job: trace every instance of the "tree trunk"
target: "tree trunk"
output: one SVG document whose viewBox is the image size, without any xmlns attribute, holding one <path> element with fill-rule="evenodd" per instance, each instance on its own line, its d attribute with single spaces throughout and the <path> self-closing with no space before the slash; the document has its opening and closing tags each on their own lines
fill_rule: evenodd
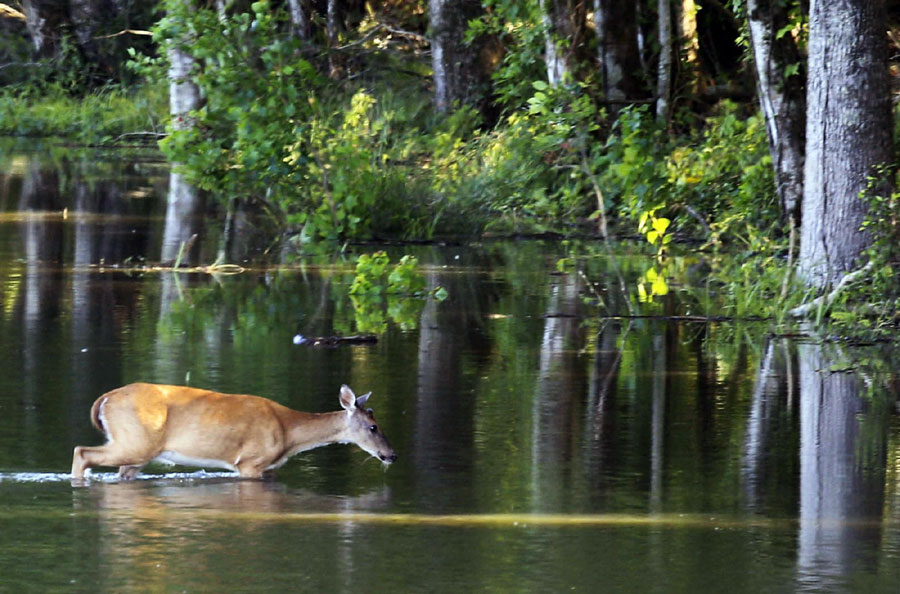
<svg viewBox="0 0 900 594">
<path fill-rule="evenodd" d="M 540 7 L 543 24 L 545 28 L 545 59 L 548 81 L 551 85 L 555 86 L 571 75 L 577 49 L 580 44 L 586 16 L 583 3 L 572 0 L 540 0 Z"/>
<path fill-rule="evenodd" d="M 485 69 L 481 66 L 479 53 L 480 47 L 479 43 L 466 44 L 463 39 L 470 20 L 477 18 L 483 11 L 480 0 L 429 0 L 429 5 L 435 105 L 438 111 L 447 112 L 457 103 L 474 103 L 481 92 L 481 87 L 486 77 Z"/>
<path fill-rule="evenodd" d="M 598 55 L 601 71 L 601 81 L 604 97 L 610 101 L 626 102 L 644 96 L 640 75 L 641 71 L 639 49 L 636 4 L 629 2 L 623 2 L 616 0 L 594 0 L 594 18 L 598 39 Z"/>
<path fill-rule="evenodd" d="M 298 38 L 305 41 L 310 41 L 311 31 L 309 17 L 304 0 L 288 0 L 292 33 Z"/>
<path fill-rule="evenodd" d="M 747 7 L 750 37 L 754 58 L 760 104 L 764 115 L 768 133 L 769 147 L 775 173 L 775 179 L 783 219 L 797 226 L 800 222 L 800 205 L 803 194 L 803 174 L 806 117 L 805 72 L 801 71 L 789 74 L 789 69 L 796 68 L 803 61 L 799 49 L 792 34 L 777 35 L 789 22 L 787 7 L 779 0 L 748 0 Z"/>
<path fill-rule="evenodd" d="M 23 0 L 23 11 L 26 17 L 26 25 L 36 56 L 43 58 L 47 58 L 55 56 L 59 42 L 60 26 L 67 22 L 66 3 L 49 0 Z"/>
<path fill-rule="evenodd" d="M 673 57 L 676 55 L 674 45 L 672 31 L 672 19 L 671 0 L 658 0 L 658 33 L 660 50 L 658 63 L 657 78 L 656 116 L 658 121 L 667 124 L 670 119 L 670 101 L 672 93 Z"/>
<path fill-rule="evenodd" d="M 807 103 L 806 152 L 799 274 L 809 285 L 822 288 L 829 286 L 856 267 L 863 251 L 870 243 L 870 237 L 860 229 L 866 213 L 866 203 L 859 197 L 876 165 L 890 162 L 892 158 L 892 125 L 885 28 L 884 0 L 814 0 L 811 4 Z"/>
</svg>

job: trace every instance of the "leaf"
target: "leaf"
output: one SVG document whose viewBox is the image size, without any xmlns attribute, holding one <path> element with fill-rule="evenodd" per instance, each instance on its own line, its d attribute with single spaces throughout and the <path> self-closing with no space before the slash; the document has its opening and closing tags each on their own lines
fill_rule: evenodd
<svg viewBox="0 0 900 594">
<path fill-rule="evenodd" d="M 651 288 L 651 294 L 656 295 L 663 296 L 668 294 L 669 288 L 663 276 L 658 276 L 653 282 Z"/>
<path fill-rule="evenodd" d="M 653 229 L 657 231 L 660 235 L 664 235 L 671 222 L 668 218 L 657 218 L 652 221 L 652 225 Z"/>
<path fill-rule="evenodd" d="M 648 231 L 646 234 L 646 238 L 648 242 L 655 245 L 656 242 L 660 235 L 657 231 Z"/>
<path fill-rule="evenodd" d="M 548 83 L 546 82 L 541 80 L 537 80 L 532 83 L 533 88 L 538 91 L 544 91 L 548 89 Z"/>
<path fill-rule="evenodd" d="M 440 302 L 445 300 L 449 295 L 448 291 L 442 287 L 438 285 L 433 291 L 433 295 L 436 300 Z"/>
</svg>

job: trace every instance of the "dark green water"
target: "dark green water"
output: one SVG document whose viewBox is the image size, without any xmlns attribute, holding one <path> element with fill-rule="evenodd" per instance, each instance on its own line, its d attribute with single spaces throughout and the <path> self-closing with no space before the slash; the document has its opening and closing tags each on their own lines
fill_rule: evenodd
<svg viewBox="0 0 900 594">
<path fill-rule="evenodd" d="M 616 260 L 592 259 L 584 265 L 591 287 L 580 274 L 557 272 L 556 262 L 570 247 L 534 241 L 390 249 L 392 256 L 416 253 L 430 282 L 448 288 L 446 302 L 393 300 L 380 307 L 355 307 L 347 295 L 355 254 L 377 248 L 355 247 L 342 256 L 263 256 L 249 220 L 237 214 L 227 242 L 220 226 L 201 223 L 205 208 L 165 204 L 178 190 L 163 166 L 141 156 L 0 148 L 0 525 L 0 591 L 169 592 L 895 592 L 900 579 L 900 431 L 895 354 L 886 349 L 859 349 L 766 337 L 765 328 L 661 319 L 601 319 L 586 302 L 599 295 L 618 313 L 627 313 L 615 270 L 622 272 L 629 297 L 642 314 L 697 314 L 678 286 L 655 305 L 640 304 L 633 288 L 648 264 L 626 244 Z M 91 404 L 103 392 L 132 381 L 179 383 L 266 396 L 305 411 L 335 410 L 341 383 L 372 395 L 371 405 L 401 458 L 388 469 L 350 446 L 331 446 L 296 456 L 269 482 L 241 481 L 220 473 L 150 466 L 139 480 L 122 484 L 105 468 L 84 487 L 73 487 L 67 478 L 73 446 L 101 443 L 87 416 Z M 248 269 L 236 275 L 177 272 L 152 268 L 195 232 L 200 237 L 183 260 L 192 265 L 211 264 L 221 250 Z M 377 344 L 331 348 L 296 346 L 293 337 L 350 334 L 373 327 L 384 329 Z"/>
</svg>

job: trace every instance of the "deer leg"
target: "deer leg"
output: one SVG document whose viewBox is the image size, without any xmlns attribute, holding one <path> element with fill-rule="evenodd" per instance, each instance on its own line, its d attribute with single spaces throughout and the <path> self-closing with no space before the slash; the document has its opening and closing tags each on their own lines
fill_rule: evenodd
<svg viewBox="0 0 900 594">
<path fill-rule="evenodd" d="M 138 465 L 124 465 L 119 467 L 118 475 L 121 480 L 133 480 L 140 472 L 144 466 L 144 464 L 140 464 Z"/>
<path fill-rule="evenodd" d="M 150 459 L 139 454 L 118 452 L 107 445 L 94 447 L 78 446 L 74 449 L 71 476 L 77 479 L 83 478 L 84 472 L 87 468 L 99 466 L 113 466 L 126 467 L 125 475 L 120 468 L 120 475 L 124 478 L 132 478 L 143 465 Z M 132 473 L 129 469 L 135 469 Z"/>
</svg>

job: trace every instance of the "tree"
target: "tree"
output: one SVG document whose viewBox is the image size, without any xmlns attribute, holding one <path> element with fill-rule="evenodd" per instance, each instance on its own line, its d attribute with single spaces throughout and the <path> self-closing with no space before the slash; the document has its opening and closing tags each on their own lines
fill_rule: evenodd
<svg viewBox="0 0 900 594">
<path fill-rule="evenodd" d="M 469 21 L 479 17 L 483 10 L 480 0 L 429 0 L 430 27 L 434 78 L 434 101 L 436 109 L 441 112 L 448 112 L 455 103 L 473 103 L 479 98 L 481 83 L 485 80 L 486 74 L 479 61 L 479 43 L 465 44 L 464 37 Z"/>
<path fill-rule="evenodd" d="M 675 55 L 672 31 L 672 19 L 671 0 L 658 0 L 658 36 L 660 51 L 658 62 L 656 93 L 656 116 L 658 121 L 668 123 L 670 116 L 670 101 L 672 93 L 672 68 L 673 56 Z"/>
<path fill-rule="evenodd" d="M 795 226 L 800 222 L 800 205 L 803 195 L 803 174 L 806 115 L 806 87 L 801 52 L 793 35 L 785 32 L 791 23 L 787 3 L 780 0 L 747 0 L 747 14 L 760 104 L 767 126 L 769 149 L 773 164 L 777 191 L 783 219 Z"/>
<path fill-rule="evenodd" d="M 799 268 L 800 276 L 811 286 L 823 288 L 830 286 L 856 267 L 863 251 L 870 243 L 870 237 L 860 229 L 866 213 L 866 204 L 860 197 L 875 166 L 891 162 L 893 155 L 892 125 L 886 38 L 884 0 L 816 0 L 811 3 L 808 76 L 806 143 Z"/>
<path fill-rule="evenodd" d="M 585 17 L 583 4 L 574 0 L 540 0 L 540 6 L 545 38 L 545 59 L 548 82 L 554 86 L 560 84 L 566 77 L 571 75 L 577 46 L 579 45 Z"/>
<path fill-rule="evenodd" d="M 598 39 L 598 55 L 601 72 L 601 81 L 604 97 L 609 101 L 623 102 L 640 98 L 644 93 L 643 85 L 640 77 L 641 71 L 637 32 L 636 7 L 634 3 L 611 0 L 594 0 L 594 18 Z"/>
</svg>

